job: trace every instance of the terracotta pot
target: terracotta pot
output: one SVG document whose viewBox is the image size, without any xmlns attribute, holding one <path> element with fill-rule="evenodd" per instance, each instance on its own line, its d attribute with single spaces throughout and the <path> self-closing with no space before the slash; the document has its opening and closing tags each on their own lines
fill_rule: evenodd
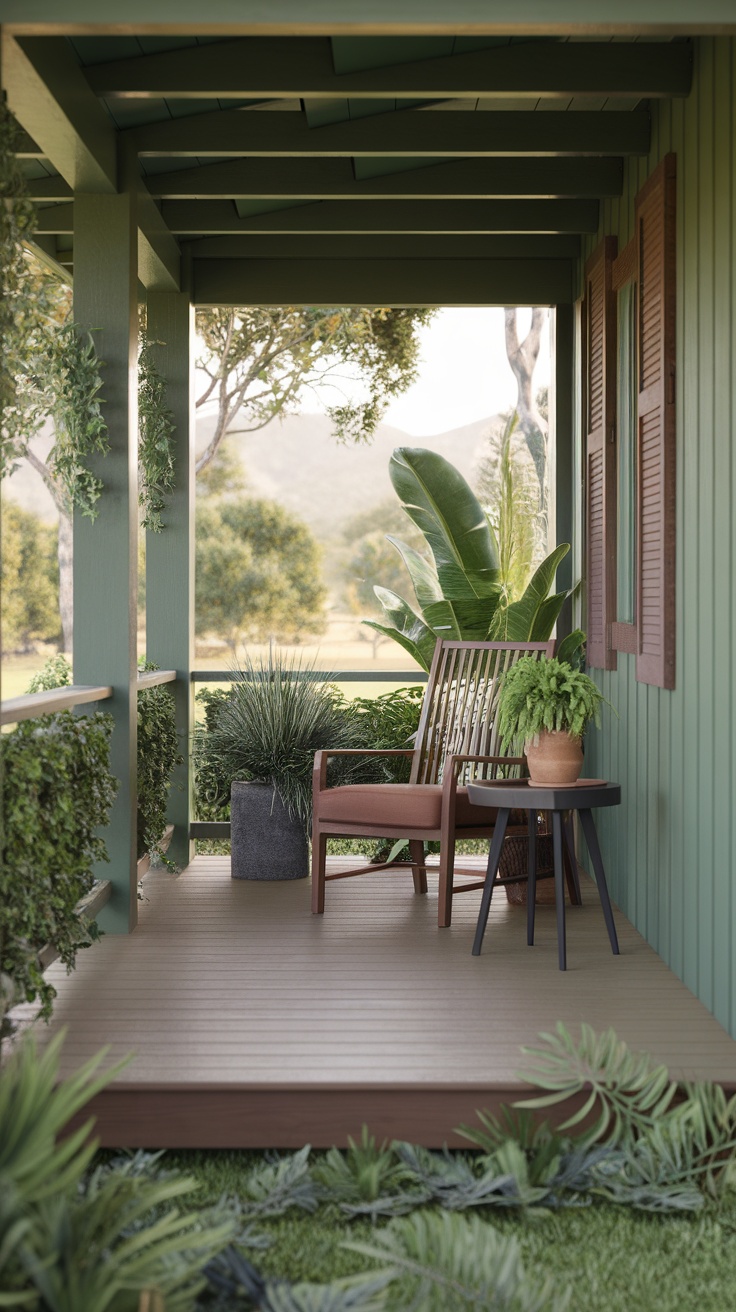
<svg viewBox="0 0 736 1312">
<path fill-rule="evenodd" d="M 529 767 L 531 785 L 566 786 L 575 784 L 581 773 L 583 764 L 583 756 L 581 739 L 572 736 L 565 731 L 545 731 L 533 740 L 529 740 L 525 745 L 525 752 Z"/>
</svg>

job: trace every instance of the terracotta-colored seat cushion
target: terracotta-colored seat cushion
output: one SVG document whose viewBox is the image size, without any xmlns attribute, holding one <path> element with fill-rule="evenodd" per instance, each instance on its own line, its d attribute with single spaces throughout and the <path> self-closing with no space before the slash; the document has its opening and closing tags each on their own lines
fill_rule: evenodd
<svg viewBox="0 0 736 1312">
<path fill-rule="evenodd" d="M 348 785 L 325 790 L 320 795 L 318 821 L 346 824 L 381 825 L 421 829 L 440 829 L 442 785 L 385 783 L 381 784 Z M 466 788 L 457 788 L 456 814 L 456 826 L 493 827 L 497 813 L 493 808 L 472 805 L 469 801 Z"/>
</svg>

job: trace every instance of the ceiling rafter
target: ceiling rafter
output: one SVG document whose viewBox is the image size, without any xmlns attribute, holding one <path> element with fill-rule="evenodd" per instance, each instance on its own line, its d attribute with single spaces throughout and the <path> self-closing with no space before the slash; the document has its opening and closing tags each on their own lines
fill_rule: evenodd
<svg viewBox="0 0 736 1312">
<path fill-rule="evenodd" d="M 139 155 L 223 156 L 232 155 L 287 157 L 292 156 L 334 157 L 349 156 L 452 156 L 479 157 L 592 155 L 603 156 L 641 155 L 648 153 L 650 142 L 650 115 L 642 110 L 617 113 L 508 111 L 465 113 L 446 111 L 395 110 L 365 118 L 310 128 L 303 113 L 226 110 L 159 122 L 122 133 Z"/>
<path fill-rule="evenodd" d="M 541 158 L 456 160 L 357 181 L 349 159 L 286 160 L 242 159 L 167 172 L 149 174 L 146 180 L 151 195 L 164 199 L 206 198 L 211 199 L 283 198 L 360 200 L 365 199 L 412 199 L 493 197 L 580 198 L 615 197 L 622 193 L 623 169 L 620 158 Z M 53 179 L 28 184 L 42 197 L 64 199 L 65 193 L 52 185 Z"/>
<path fill-rule="evenodd" d="M 113 61 L 87 69 L 88 84 L 99 96 L 135 98 L 212 97 L 393 97 L 431 99 L 470 97 L 598 95 L 652 97 L 687 95 L 691 84 L 691 53 L 686 43 L 563 43 L 551 45 L 544 42 L 492 48 L 338 75 L 334 70 L 330 39 L 284 37 L 237 40 Z"/>
<path fill-rule="evenodd" d="M 230 201 L 165 201 L 162 207 L 162 215 L 170 231 L 178 234 L 257 233 L 390 233 L 394 232 L 435 233 L 593 233 L 597 230 L 599 207 L 597 200 L 569 201 L 454 201 L 435 200 L 431 201 L 367 201 L 359 205 L 350 202 L 327 201 L 241 218 Z"/>
<path fill-rule="evenodd" d="M 261 258 L 281 260 L 293 258 L 308 259 L 359 259 L 363 260 L 456 258 L 463 259 L 576 259 L 580 252 L 580 238 L 575 235 L 509 234 L 487 235 L 403 234 L 242 234 L 182 240 L 182 253 L 197 259 L 222 259 Z"/>
<path fill-rule="evenodd" d="M 193 299 L 196 304 L 231 305 L 254 304 L 295 304 L 328 305 L 345 304 L 398 306 L 422 304 L 455 305 L 569 303 L 573 296 L 572 262 L 568 260 L 442 260 L 290 260 L 246 259 L 239 261 L 193 260 Z"/>
<path fill-rule="evenodd" d="M 72 188 L 94 192 L 112 193 L 117 189 L 117 154 L 115 130 L 104 110 L 90 89 L 68 43 L 58 38 L 15 39 L 5 33 L 2 42 L 2 83 L 8 98 L 8 103 L 19 124 Z"/>
</svg>

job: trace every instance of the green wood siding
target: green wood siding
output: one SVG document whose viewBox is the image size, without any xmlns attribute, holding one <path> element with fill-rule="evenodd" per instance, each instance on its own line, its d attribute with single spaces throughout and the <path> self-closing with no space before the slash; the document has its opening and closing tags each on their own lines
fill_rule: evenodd
<svg viewBox="0 0 736 1312">
<path fill-rule="evenodd" d="M 736 527 L 732 527 L 736 500 L 736 366 L 736 40 L 720 36 L 697 41 L 693 92 L 688 100 L 652 104 L 652 151 L 647 158 L 626 161 L 623 198 L 603 203 L 599 237 L 586 240 L 586 256 L 603 234 L 618 234 L 620 250 L 633 234 L 634 196 L 667 151 L 677 154 L 677 667 L 675 691 L 670 692 L 635 681 L 635 657 L 619 653 L 617 671 L 595 673 L 620 718 L 606 714 L 603 731 L 590 733 L 585 773 L 621 780 L 624 795 L 620 812 L 601 813 L 599 824 L 612 894 L 645 937 L 732 1034 L 736 1035 L 736 901 L 735 878 L 736 738 Z M 577 470 L 581 470 L 579 430 Z"/>
</svg>

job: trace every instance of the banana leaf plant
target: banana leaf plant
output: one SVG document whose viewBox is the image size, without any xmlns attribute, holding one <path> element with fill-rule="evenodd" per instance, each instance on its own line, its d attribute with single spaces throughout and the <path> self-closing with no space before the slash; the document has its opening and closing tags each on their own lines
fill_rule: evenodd
<svg viewBox="0 0 736 1312">
<path fill-rule="evenodd" d="M 543 641 L 550 637 L 569 591 L 551 592 L 558 566 L 570 549 L 567 543 L 559 544 L 538 567 L 521 598 L 510 604 L 501 574 L 497 547 L 488 518 L 465 479 L 453 465 L 436 452 L 421 448 L 397 448 L 390 459 L 389 474 L 405 511 L 423 533 L 431 555 L 431 559 L 389 534 L 388 539 L 401 554 L 413 586 L 417 608 L 389 589 L 377 586 L 373 589 L 384 613 L 385 623 L 369 620 L 363 623 L 400 644 L 425 670 L 429 670 L 437 638 L 468 640 Z M 563 640 L 557 652 L 560 660 L 575 661 L 586 638 L 578 629 Z"/>
</svg>

